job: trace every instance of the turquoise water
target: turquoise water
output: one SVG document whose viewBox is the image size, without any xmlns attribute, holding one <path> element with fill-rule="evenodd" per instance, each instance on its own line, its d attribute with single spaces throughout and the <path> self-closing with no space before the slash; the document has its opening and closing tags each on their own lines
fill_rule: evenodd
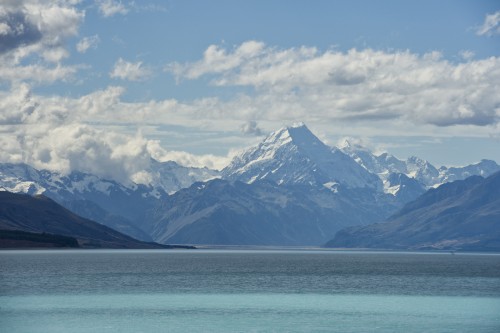
<svg viewBox="0 0 500 333">
<path fill-rule="evenodd" d="M 287 332 L 500 332 L 500 255 L 313 251 L 230 251 L 226 250 L 166 251 L 139 251 L 0 251 L 0 331 L 6 332 Z"/>
</svg>

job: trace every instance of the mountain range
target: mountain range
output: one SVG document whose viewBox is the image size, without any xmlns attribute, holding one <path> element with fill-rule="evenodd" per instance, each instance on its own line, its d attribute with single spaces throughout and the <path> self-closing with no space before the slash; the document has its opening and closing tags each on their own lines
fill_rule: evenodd
<svg viewBox="0 0 500 333">
<path fill-rule="evenodd" d="M 483 160 L 476 164 L 463 167 L 435 167 L 428 162 L 416 157 L 401 160 L 387 153 L 376 155 L 364 147 L 347 142 L 337 147 L 326 146 L 304 124 L 300 123 L 274 131 L 261 142 L 238 155 L 221 171 L 184 167 L 172 161 L 160 162 L 153 160 L 144 172 L 149 180 L 147 184 L 137 184 L 130 181 L 124 184 L 79 171 L 63 174 L 46 170 L 37 170 L 25 164 L 0 164 L 0 190 L 34 195 L 42 193 L 75 213 L 141 240 L 165 243 L 274 245 L 320 245 L 334 238 L 336 232 L 346 227 L 381 222 L 430 189 L 439 187 L 444 183 L 463 179 L 475 175 L 486 177 L 500 169 L 494 161 Z"/>
<path fill-rule="evenodd" d="M 410 249 L 459 250 L 481 250 L 500 251 L 500 171 L 484 179 L 479 176 L 472 176 L 466 179 L 448 183 L 427 192 L 414 201 L 408 204 L 385 222 L 359 227 L 352 227 L 341 230 L 336 234 L 335 238 L 326 244 L 327 247 L 360 248 Z"/>
<path fill-rule="evenodd" d="M 108 248 L 166 248 L 160 244 L 141 242 L 100 224 L 83 218 L 62 207 L 52 200 L 42 195 L 32 196 L 24 194 L 17 194 L 4 191 L 0 193 L 0 247 L 16 247 L 20 246 L 27 247 L 74 247 L 97 248 L 103 247 Z"/>
<path fill-rule="evenodd" d="M 187 189 L 183 189 L 166 199 L 157 208 L 151 220 L 155 221 L 150 232 L 154 240 L 161 243 L 240 245 L 317 245 L 326 242 L 337 231 L 345 226 L 372 223 L 384 219 L 387 208 L 380 203 L 383 199 L 375 191 L 359 191 L 341 188 L 336 193 L 324 187 L 315 188 L 301 185 L 280 185 L 268 180 L 257 180 L 250 184 L 238 181 L 213 180 L 206 183 L 197 183 Z"/>
</svg>

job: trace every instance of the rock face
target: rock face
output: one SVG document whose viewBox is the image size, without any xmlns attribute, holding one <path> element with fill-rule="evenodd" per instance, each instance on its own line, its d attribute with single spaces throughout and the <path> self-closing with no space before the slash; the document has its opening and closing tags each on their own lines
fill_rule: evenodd
<svg viewBox="0 0 500 333">
<path fill-rule="evenodd" d="M 158 244 L 141 242 L 95 222 L 79 217 L 47 197 L 4 192 L 0 192 L 0 230 L 3 230 L 0 238 L 2 243 L 1 248 L 6 242 L 13 246 L 12 240 L 22 238 L 21 246 L 28 241 L 33 242 L 34 234 L 29 238 L 27 233 L 38 234 L 43 238 L 49 238 L 54 243 L 64 241 L 71 245 L 71 239 L 76 239 L 80 247 L 128 248 L 164 248 Z M 15 235 L 14 231 L 19 231 L 25 233 Z M 44 234 L 59 235 L 63 237 L 43 235 Z"/>
<path fill-rule="evenodd" d="M 336 234 L 335 238 L 325 245 L 328 247 L 369 248 L 405 249 L 439 249 L 495 251 L 500 250 L 500 171 L 485 179 L 476 175 L 463 180 L 445 184 L 435 189 L 430 190 L 416 200 L 408 204 L 400 211 L 385 222 L 366 226 L 343 229 Z"/>
</svg>

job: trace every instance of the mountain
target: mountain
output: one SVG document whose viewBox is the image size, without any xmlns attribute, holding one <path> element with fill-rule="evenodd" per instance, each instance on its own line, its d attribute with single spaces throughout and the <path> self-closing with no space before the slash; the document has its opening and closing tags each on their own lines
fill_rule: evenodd
<svg viewBox="0 0 500 333">
<path fill-rule="evenodd" d="M 69 246 L 115 248 L 165 248 L 158 244 L 141 242 L 100 224 L 80 217 L 59 205 L 54 201 L 42 195 L 33 196 L 24 194 L 17 194 L 4 191 L 0 193 L 0 247 L 5 247 L 6 244 L 12 246 L 43 246 L 47 244 L 60 244 Z M 78 244 L 74 244 L 75 239 Z"/>
<path fill-rule="evenodd" d="M 463 167 L 444 167 L 444 166 L 439 169 L 441 180 L 443 182 L 449 182 L 458 180 L 462 180 L 469 177 L 474 175 L 478 175 L 483 177 L 487 177 L 492 174 L 496 172 L 500 171 L 500 167 L 495 161 L 483 159 L 480 162 Z"/>
<path fill-rule="evenodd" d="M 403 249 L 439 249 L 464 250 L 500 251 L 500 171 L 485 179 L 479 176 L 473 176 L 466 179 L 444 184 L 435 189 L 431 189 L 416 200 L 408 204 L 400 211 L 385 222 L 361 227 L 352 227 L 339 231 L 333 240 L 327 243 L 327 247 L 351 247 L 374 248 Z"/>
<path fill-rule="evenodd" d="M 35 169 L 25 164 L 0 164 L 0 190 L 35 195 L 43 193 L 76 214 L 117 230 L 134 238 L 144 241 L 207 244 L 300 245 L 320 245 L 332 238 L 335 232 L 344 227 L 369 224 L 383 221 L 430 188 L 438 187 L 442 183 L 476 174 L 487 176 L 500 168 L 495 162 L 484 160 L 477 164 L 459 168 L 444 167 L 437 169 L 426 161 L 413 156 L 403 161 L 387 153 L 376 155 L 366 148 L 348 142 L 338 148 L 324 145 L 305 125 L 301 123 L 274 131 L 260 143 L 237 156 L 220 172 L 203 168 L 186 168 L 172 161 L 160 162 L 152 159 L 148 167 L 137 174 L 135 179 L 148 185 L 137 184 L 131 181 L 124 184 L 75 170 L 68 174 Z"/>
<path fill-rule="evenodd" d="M 257 180 L 250 184 L 241 182 L 217 179 L 204 183 L 195 183 L 189 188 L 180 190 L 171 196 L 162 200 L 151 218 L 155 222 L 151 232 L 152 238 L 159 243 L 192 244 L 246 245 L 320 245 L 332 238 L 336 231 L 346 226 L 377 222 L 384 219 L 388 209 L 381 204 L 376 192 L 357 189 L 338 188 L 336 193 L 324 187 L 319 188 L 301 185 L 280 185 L 268 180 Z"/>
<path fill-rule="evenodd" d="M 329 147 L 322 142 L 303 124 L 299 123 L 289 127 L 285 127 L 272 133 L 256 146 L 235 157 L 227 167 L 222 170 L 221 174 L 224 179 L 241 181 L 247 183 L 252 183 L 258 180 L 270 180 L 280 185 L 330 186 L 337 184 L 351 188 L 378 188 L 382 186 L 379 178 L 362 167 L 339 149 Z"/>
<path fill-rule="evenodd" d="M 496 172 L 500 171 L 500 167 L 496 162 L 489 160 L 481 160 L 480 162 L 462 167 L 447 167 L 443 166 L 438 169 L 426 160 L 413 156 L 410 157 L 406 160 L 401 160 L 392 155 L 385 153 L 378 155 L 373 154 L 370 150 L 360 145 L 344 140 L 339 149 L 352 158 L 360 165 L 368 171 L 379 176 L 384 183 L 384 189 L 386 193 L 397 194 L 388 181 L 392 174 L 402 174 L 422 184 L 418 190 L 415 182 L 414 189 L 421 194 L 423 190 L 439 186 L 450 181 L 462 180 L 473 175 L 477 175 L 486 177 Z"/>
<path fill-rule="evenodd" d="M 217 171 L 206 168 L 184 167 L 173 161 L 159 162 L 153 159 L 152 159 L 149 167 L 146 171 L 151 177 L 150 183 L 155 187 L 159 187 L 168 194 L 172 194 L 181 189 L 191 186 L 193 183 L 206 181 L 220 177 L 219 172 Z"/>
<path fill-rule="evenodd" d="M 25 164 L 14 164 L 6 163 L 0 165 L 0 190 L 18 193 L 24 193 L 32 195 L 42 194 L 54 200 L 65 207 L 87 218 L 93 219 L 102 224 L 115 228 L 119 231 L 132 237 L 147 241 L 151 240 L 150 236 L 143 232 L 146 212 L 156 205 L 158 199 L 168 195 L 159 188 L 131 183 L 126 186 L 111 180 L 103 179 L 94 175 L 76 171 L 66 175 L 46 170 L 37 170 Z"/>
<path fill-rule="evenodd" d="M 149 179 L 150 185 L 136 184 L 132 182 L 121 184 L 115 181 L 101 178 L 91 174 L 75 171 L 67 175 L 46 170 L 37 170 L 25 164 L 12 164 L 8 163 L 0 164 L 0 190 L 18 193 L 24 193 L 33 195 L 42 193 L 79 215 L 115 229 L 132 237 L 146 241 L 152 240 L 145 230 L 149 227 L 145 218 L 147 214 L 157 203 L 160 198 L 165 197 L 197 181 L 204 181 L 218 177 L 218 172 L 205 168 L 190 168 L 181 166 L 173 161 L 167 162 L 159 162 L 152 159 L 149 168 L 143 171 Z"/>
<path fill-rule="evenodd" d="M 384 188 L 385 192 L 390 194 L 394 196 L 399 202 L 404 203 L 410 202 L 422 194 L 426 191 L 424 186 L 420 182 L 414 178 L 411 178 L 404 174 L 394 172 L 396 173 L 391 173 L 385 178 L 384 183 Z"/>
<path fill-rule="evenodd" d="M 76 214 L 87 219 L 98 222 L 113 229 L 137 239 L 144 241 L 152 241 L 151 236 L 145 231 L 147 223 L 142 223 L 141 228 L 137 226 L 138 224 L 123 216 L 110 213 L 94 202 L 89 200 L 66 200 L 64 203 L 64 207 Z"/>
</svg>

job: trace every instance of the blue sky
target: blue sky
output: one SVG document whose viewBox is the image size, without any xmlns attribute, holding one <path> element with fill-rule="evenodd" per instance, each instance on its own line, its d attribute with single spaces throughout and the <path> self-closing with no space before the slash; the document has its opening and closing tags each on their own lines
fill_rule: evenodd
<svg viewBox="0 0 500 333">
<path fill-rule="evenodd" d="M 386 150 L 402 159 L 415 154 L 437 165 L 462 165 L 488 158 L 500 162 L 500 3 L 495 1 L 143 1 L 3 0 L 0 11 L 0 127 L 2 137 L 1 161 L 30 163 L 37 167 L 66 171 L 77 168 L 93 171 L 118 166 L 126 174 L 138 171 L 150 156 L 162 160 L 173 159 L 185 165 L 222 167 L 236 151 L 260 141 L 266 133 L 300 120 L 331 146 L 346 136 L 379 152 Z"/>
</svg>

